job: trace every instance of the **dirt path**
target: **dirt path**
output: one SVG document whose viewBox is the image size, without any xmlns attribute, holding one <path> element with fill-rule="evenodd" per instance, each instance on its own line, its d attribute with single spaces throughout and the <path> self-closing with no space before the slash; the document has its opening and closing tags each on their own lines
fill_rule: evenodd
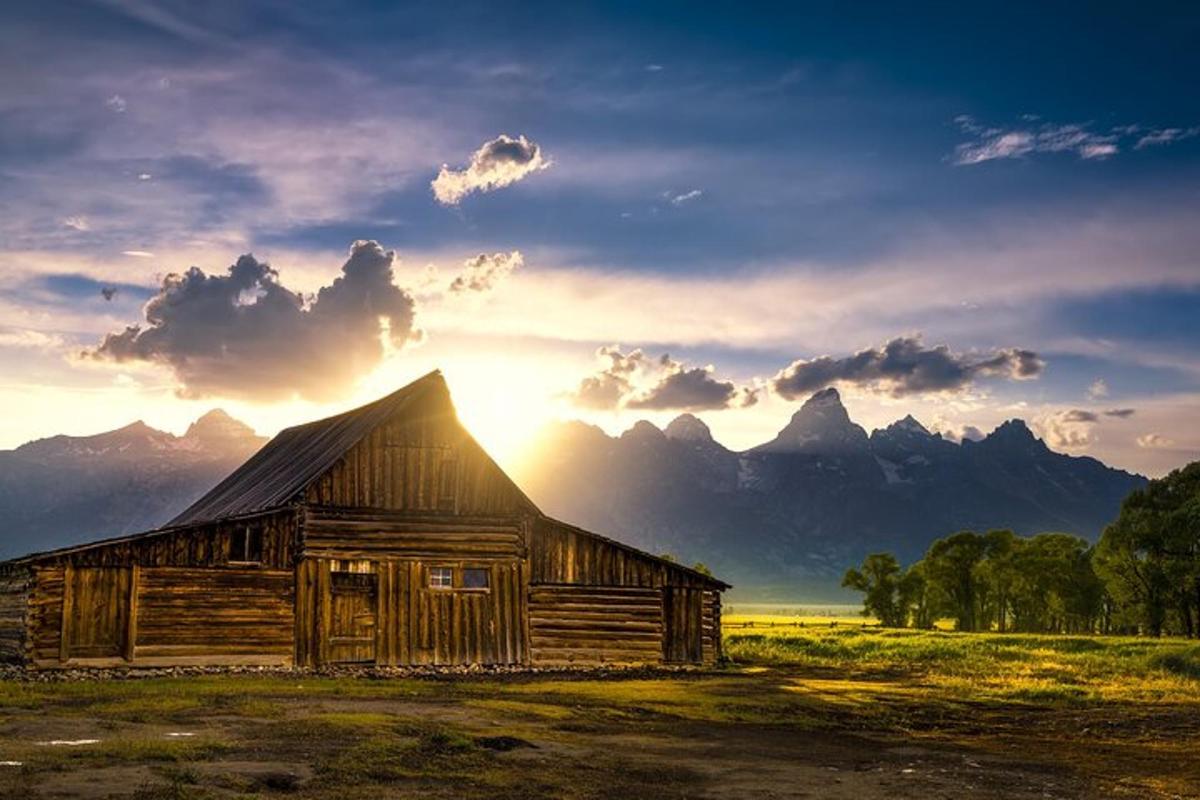
<svg viewBox="0 0 1200 800">
<path fill-rule="evenodd" d="M 549 678 L 444 682 L 229 680 L 228 682 L 150 681 L 123 697 L 121 687 L 97 685 L 94 696 L 44 687 L 0 708 L 0 762 L 0 798 L 114 798 L 192 800 L 241 797 L 355 798 L 412 797 L 449 798 L 828 798 L 832 800 L 1011 798 L 1016 800 L 1198 797 L 1200 721 L 1192 708 L 1156 709 L 1135 716 L 1116 709 L 965 708 L 916 706 L 903 709 L 904 729 L 814 692 L 797 691 L 777 674 L 719 674 L 643 680 L 563 681 Z"/>
</svg>

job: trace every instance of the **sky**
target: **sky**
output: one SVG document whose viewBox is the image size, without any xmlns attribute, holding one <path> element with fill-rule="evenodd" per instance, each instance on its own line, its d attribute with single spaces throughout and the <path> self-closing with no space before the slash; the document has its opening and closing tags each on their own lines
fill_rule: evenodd
<svg viewBox="0 0 1200 800">
<path fill-rule="evenodd" d="M 684 410 L 698 414 L 729 448 L 768 441 L 814 390 L 837 385 L 853 418 L 869 430 L 910 414 L 947 437 L 980 437 L 1008 418 L 1023 418 L 1053 449 L 1157 477 L 1200 456 L 1200 69 L 1200 9 L 1183 4 L 890 5 L 615 3 L 204 3 L 122 0 L 49 4 L 15 1 L 0 9 L 0 401 L 0 448 L 59 433 L 91 434 L 139 420 L 178 433 L 207 409 L 220 406 L 266 434 L 363 403 L 440 367 L 466 425 L 506 465 L 548 420 L 580 418 L 617 434 L 642 418 L 663 425 Z"/>
</svg>

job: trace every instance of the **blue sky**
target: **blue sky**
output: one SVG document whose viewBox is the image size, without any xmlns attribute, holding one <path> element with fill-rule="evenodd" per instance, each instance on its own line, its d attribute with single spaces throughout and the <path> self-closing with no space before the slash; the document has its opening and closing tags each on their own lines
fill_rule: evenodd
<svg viewBox="0 0 1200 800">
<path fill-rule="evenodd" d="M 1042 367 L 1027 376 L 1000 369 L 951 369 L 962 380 L 918 391 L 893 373 L 839 372 L 851 413 L 870 428 L 909 412 L 947 433 L 1021 415 L 1058 448 L 1157 474 L 1198 455 L 1200 304 L 1200 92 L 1199 13 L 1185 4 L 1008 4 L 1001 8 L 941 4 L 840 8 L 824 4 L 546 4 L 180 3 L 112 0 L 62 4 L 8 3 L 0 14 L 0 302 L 0 362 L 9 374 L 0 393 L 13 421 L 0 426 L 0 446 L 75 426 L 80 433 L 140 417 L 176 429 L 207 407 L 223 404 L 266 432 L 393 386 L 433 365 L 447 369 L 469 422 L 524 435 L 545 416 L 582 416 L 615 431 L 646 414 L 661 424 L 684 407 L 632 410 L 672 376 L 694 370 L 759 402 L 696 405 L 720 437 L 739 447 L 770 437 L 796 405 L 772 389 L 782 371 L 826 356 L 835 361 L 903 337 L 963 368 L 1019 348 L 1036 354 Z M 373 338 L 335 392 L 310 396 L 273 368 L 270 387 L 203 380 L 195 368 L 199 313 L 171 319 L 172 333 L 130 348 L 97 350 L 104 336 L 147 321 L 142 305 L 161 291 L 164 276 L 195 266 L 214 277 L 252 251 L 305 308 L 340 274 L 352 242 L 368 238 L 395 252 L 394 281 L 412 295 L 416 321 L 375 353 Z M 430 191 L 443 166 L 469 183 L 468 164 L 506 135 L 525 160 L 497 184 L 480 183 L 449 204 Z M 450 281 L 481 253 L 490 277 L 474 292 L 449 291 Z M 616 389 L 610 408 L 581 402 L 580 385 L 591 376 Z M 1063 422 L 1071 409 L 1104 410 L 1113 403 L 1136 413 L 1085 424 Z M 648 356 L 629 364 L 627 387 L 601 346 Z M 372 315 L 369 291 L 352 318 L 341 300 L 338 335 Z M 70 413 L 82 390 L 95 399 L 87 414 Z M 515 426 L 507 417 L 518 405 L 538 412 Z M 230 373 L 255 375 L 249 360 L 227 363 Z M 252 305 L 262 287 L 231 303 Z"/>
</svg>

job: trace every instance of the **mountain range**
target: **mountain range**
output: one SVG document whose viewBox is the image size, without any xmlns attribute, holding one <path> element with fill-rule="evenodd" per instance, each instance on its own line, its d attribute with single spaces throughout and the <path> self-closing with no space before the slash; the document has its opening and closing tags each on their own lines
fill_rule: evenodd
<svg viewBox="0 0 1200 800">
<path fill-rule="evenodd" d="M 517 480 L 546 512 L 657 553 L 670 553 L 684 561 L 700 560 L 745 593 L 763 599 L 845 599 L 837 585 L 844 570 L 872 552 L 890 551 L 907 563 L 919 558 L 932 540 L 962 529 L 1010 528 L 1022 534 L 1050 531 L 1070 532 L 1093 539 L 1116 515 L 1123 497 L 1147 480 L 1088 457 L 1074 457 L 1052 451 L 1020 420 L 1007 421 L 981 440 L 956 443 L 931 432 L 910 415 L 870 434 L 851 420 L 835 388 L 814 393 L 773 440 L 739 453 L 716 443 L 704 422 L 689 413 L 678 417 L 662 430 L 644 420 L 616 438 L 581 422 L 559 423 L 544 431 Z"/>
<path fill-rule="evenodd" d="M 1019 420 L 1005 422 L 980 441 L 951 442 L 931 432 L 910 416 L 869 434 L 850 418 L 834 388 L 815 393 L 772 440 L 743 452 L 731 451 L 714 440 L 707 425 L 693 414 L 680 415 L 663 430 L 643 420 L 617 438 L 582 422 L 553 423 L 543 431 L 514 477 L 545 512 L 653 552 L 668 553 L 688 562 L 702 561 L 747 597 L 816 600 L 845 599 L 837 584 L 843 570 L 870 552 L 889 550 L 906 563 L 919 558 L 931 540 L 961 529 L 1011 528 L 1017 532 L 1066 531 L 1093 538 L 1116 514 L 1123 497 L 1146 480 L 1089 458 L 1054 453 Z M 214 410 L 194 422 L 182 437 L 138 423 L 94 436 L 55 436 L 0 453 L 0 558 L 154 528 L 174 516 L 253 454 L 266 440 L 222 411 Z"/>
<path fill-rule="evenodd" d="M 10 451 L 0 451 L 0 559 L 155 527 L 170 519 L 253 454 L 266 440 L 244 424 L 215 409 L 195 421 L 182 437 L 154 429 L 140 421 L 113 431 L 90 436 L 57 436 L 33 441 Z"/>
</svg>

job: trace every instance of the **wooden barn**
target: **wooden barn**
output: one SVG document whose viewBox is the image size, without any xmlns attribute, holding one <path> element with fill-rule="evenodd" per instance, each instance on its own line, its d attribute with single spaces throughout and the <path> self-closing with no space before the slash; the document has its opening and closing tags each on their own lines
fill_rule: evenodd
<svg viewBox="0 0 1200 800">
<path fill-rule="evenodd" d="M 561 665 L 710 663 L 719 658 L 722 581 L 542 514 L 459 424 L 445 381 L 436 371 L 367 406 L 281 432 L 242 466 L 164 527 L 152 531 L 0 562 L 0 660 L 38 667 L 220 665 Z"/>
</svg>

